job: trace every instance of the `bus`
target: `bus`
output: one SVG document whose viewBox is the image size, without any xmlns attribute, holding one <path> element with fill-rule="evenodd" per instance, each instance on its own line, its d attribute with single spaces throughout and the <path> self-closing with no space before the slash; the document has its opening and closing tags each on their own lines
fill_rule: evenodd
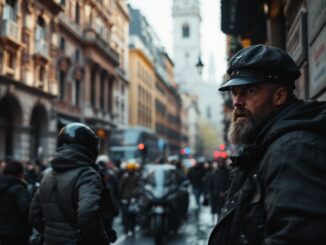
<svg viewBox="0 0 326 245">
<path fill-rule="evenodd" d="M 114 129 L 111 134 L 109 142 L 109 154 L 110 158 L 114 161 L 123 161 L 131 159 L 135 159 L 142 162 L 153 162 L 158 160 L 163 157 L 167 154 L 168 147 L 165 141 L 158 138 L 156 134 L 152 131 L 146 128 L 137 126 L 139 127 L 130 127 L 119 129 Z"/>
</svg>

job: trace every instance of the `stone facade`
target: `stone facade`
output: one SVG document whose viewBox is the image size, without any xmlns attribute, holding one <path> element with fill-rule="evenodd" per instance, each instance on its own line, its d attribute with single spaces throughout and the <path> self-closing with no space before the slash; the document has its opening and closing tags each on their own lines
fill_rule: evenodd
<svg viewBox="0 0 326 245">
<path fill-rule="evenodd" d="M 0 159 L 14 159 L 26 161 L 47 161 L 56 149 L 57 132 L 63 126 L 70 122 L 83 122 L 92 127 L 98 134 L 101 140 L 101 153 L 107 153 L 110 130 L 119 124 L 128 124 L 128 88 L 129 84 L 127 72 L 128 66 L 128 33 L 129 17 L 125 0 L 104 0 L 100 1 L 90 0 L 40 0 L 36 1 L 16 0 L 1 0 L 0 5 L 1 30 L 0 38 Z"/>
</svg>

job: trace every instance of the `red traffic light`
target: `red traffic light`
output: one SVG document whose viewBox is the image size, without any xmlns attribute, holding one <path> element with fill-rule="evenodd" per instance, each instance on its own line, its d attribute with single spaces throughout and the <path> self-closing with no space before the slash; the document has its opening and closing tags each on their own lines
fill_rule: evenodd
<svg viewBox="0 0 326 245">
<path fill-rule="evenodd" d="M 223 151 L 221 153 L 220 151 L 220 156 L 223 158 L 227 158 L 228 156 L 227 152 Z"/>
<path fill-rule="evenodd" d="M 144 144 L 142 143 L 141 142 L 138 146 L 139 151 L 140 150 L 144 150 L 145 148 Z"/>
</svg>

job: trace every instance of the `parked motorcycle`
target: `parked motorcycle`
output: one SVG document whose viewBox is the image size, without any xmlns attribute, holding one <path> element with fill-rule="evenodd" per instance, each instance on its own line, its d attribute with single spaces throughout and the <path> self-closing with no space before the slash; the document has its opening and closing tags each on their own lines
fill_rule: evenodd
<svg viewBox="0 0 326 245">
<path fill-rule="evenodd" d="M 172 231 L 176 233 L 185 217 L 187 212 L 189 201 L 189 195 L 187 189 L 188 181 L 181 177 L 181 173 L 174 166 L 167 164 L 148 164 L 144 166 L 141 182 L 139 201 L 140 209 L 140 224 L 143 229 L 147 230 L 154 236 L 155 244 L 159 245 L 163 243 L 163 238 Z"/>
</svg>

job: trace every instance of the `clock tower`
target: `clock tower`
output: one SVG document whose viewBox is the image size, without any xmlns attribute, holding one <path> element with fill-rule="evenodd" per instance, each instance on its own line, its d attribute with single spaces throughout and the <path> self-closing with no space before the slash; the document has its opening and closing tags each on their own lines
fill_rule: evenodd
<svg viewBox="0 0 326 245">
<path fill-rule="evenodd" d="M 196 64 L 197 64 L 201 55 L 200 40 L 200 28 L 201 20 L 199 0 L 173 0 L 173 7 L 172 11 L 173 15 L 173 38 L 174 36 L 173 44 L 176 80 L 180 85 L 181 89 L 189 90 L 203 80 L 197 69 Z"/>
</svg>

